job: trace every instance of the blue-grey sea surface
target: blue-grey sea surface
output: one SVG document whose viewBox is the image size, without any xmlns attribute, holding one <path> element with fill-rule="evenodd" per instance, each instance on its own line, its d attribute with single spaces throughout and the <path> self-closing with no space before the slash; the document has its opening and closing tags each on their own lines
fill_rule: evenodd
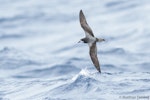
<svg viewBox="0 0 150 100">
<path fill-rule="evenodd" d="M 143 100 L 149 100 L 150 96 L 150 0 L 0 0 L 0 100 L 132 100 L 139 100 L 140 95 Z M 102 73 L 98 73 L 91 61 L 89 54 L 89 48 L 87 44 L 78 43 L 79 40 L 85 36 L 85 34 L 79 23 L 79 11 L 82 9 L 86 17 L 88 23 L 92 29 L 96 37 L 104 38 L 106 41 L 102 43 L 97 43 L 98 53 L 98 57 L 100 62 Z"/>
</svg>

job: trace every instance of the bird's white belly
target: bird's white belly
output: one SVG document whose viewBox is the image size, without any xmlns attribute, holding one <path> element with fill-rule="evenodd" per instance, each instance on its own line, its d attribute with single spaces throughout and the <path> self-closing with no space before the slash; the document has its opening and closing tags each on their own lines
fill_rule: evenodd
<svg viewBox="0 0 150 100">
<path fill-rule="evenodd" d="M 90 37 L 89 39 L 89 43 L 94 43 L 96 40 L 96 38 L 94 37 Z"/>
<path fill-rule="evenodd" d="M 96 38 L 94 37 L 90 38 L 89 39 L 88 45 L 91 47 L 94 42 L 95 44 Z"/>
</svg>

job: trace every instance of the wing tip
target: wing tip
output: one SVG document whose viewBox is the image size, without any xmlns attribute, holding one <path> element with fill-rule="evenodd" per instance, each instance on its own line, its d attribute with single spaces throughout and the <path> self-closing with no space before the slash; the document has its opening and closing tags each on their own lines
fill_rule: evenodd
<svg viewBox="0 0 150 100">
<path fill-rule="evenodd" d="M 100 66 L 98 67 L 95 66 L 98 72 L 101 74 L 101 71 Z"/>
<path fill-rule="evenodd" d="M 101 70 L 99 68 L 98 72 L 101 74 Z"/>
<path fill-rule="evenodd" d="M 83 14 L 82 8 L 80 11 L 80 14 Z"/>
</svg>

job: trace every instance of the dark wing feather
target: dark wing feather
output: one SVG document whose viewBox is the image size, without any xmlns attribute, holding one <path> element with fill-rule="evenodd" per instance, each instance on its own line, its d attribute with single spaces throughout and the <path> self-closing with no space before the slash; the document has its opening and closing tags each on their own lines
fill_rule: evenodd
<svg viewBox="0 0 150 100">
<path fill-rule="evenodd" d="M 97 51 L 96 42 L 94 43 L 90 46 L 90 53 L 89 51 L 91 59 L 97 70 L 101 73 L 100 66 L 97 56 Z"/>
<path fill-rule="evenodd" d="M 81 27 L 83 28 L 86 34 L 90 34 L 89 35 L 94 37 L 93 31 L 92 30 L 87 23 L 86 19 L 81 9 L 80 11 L 80 15 L 79 13 Z"/>
</svg>

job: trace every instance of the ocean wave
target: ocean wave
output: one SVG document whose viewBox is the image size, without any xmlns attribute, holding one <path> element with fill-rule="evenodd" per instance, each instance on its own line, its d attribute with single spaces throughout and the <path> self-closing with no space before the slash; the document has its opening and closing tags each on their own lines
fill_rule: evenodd
<svg viewBox="0 0 150 100">
<path fill-rule="evenodd" d="M 13 48 L 10 48 L 6 47 L 1 50 L 0 51 L 1 55 L 0 56 L 0 62 L 1 60 L 0 65 L 1 66 L 0 69 L 13 69 L 20 68 L 26 65 L 39 65 L 40 63 L 35 61 L 32 59 L 30 58 L 32 57 L 20 51 Z"/>
<path fill-rule="evenodd" d="M 86 70 L 81 70 L 78 74 L 71 79 L 69 83 L 68 81 L 67 83 L 60 86 L 52 90 L 52 91 L 54 94 L 58 93 L 73 92 L 77 90 L 81 90 L 80 92 L 88 93 L 89 92 L 93 90 L 96 90 L 97 88 L 95 86 L 99 81 L 89 75 L 93 73 L 90 73 Z M 94 73 L 97 74 L 99 73 Z"/>
<path fill-rule="evenodd" d="M 8 22 L 13 23 L 11 22 L 18 21 L 22 21 L 20 20 L 24 21 L 37 20 L 45 15 L 41 14 L 43 13 L 38 13 L 34 14 L 30 15 L 32 14 L 28 14 L 22 13 L 24 14 L 17 15 L 10 17 L 8 17 L 0 18 L 0 21 L 2 24 Z"/>
<path fill-rule="evenodd" d="M 54 78 L 58 77 L 62 77 L 67 75 L 71 75 L 77 73 L 80 69 L 72 65 L 66 65 L 68 64 L 64 65 L 56 65 L 40 69 L 36 69 L 27 71 L 19 74 L 16 76 L 13 77 L 18 78 L 39 78 L 52 77 L 56 77 Z"/>
<path fill-rule="evenodd" d="M 113 48 L 107 51 L 101 51 L 97 53 L 110 54 L 122 54 L 120 55 L 126 54 L 126 51 L 122 48 Z"/>
<path fill-rule="evenodd" d="M 13 38 L 14 39 L 23 38 L 24 36 L 20 34 L 14 34 L 16 33 L 12 34 L 2 34 L 1 32 L 0 37 L 1 41 L 3 39 L 12 39 Z"/>
<path fill-rule="evenodd" d="M 139 3 L 138 5 L 138 2 L 135 1 L 135 2 L 127 0 L 128 1 L 121 1 L 115 0 L 117 1 L 111 1 L 107 3 L 106 4 L 105 6 L 110 9 L 111 9 L 112 12 L 124 10 L 128 10 L 132 9 L 136 7 L 138 7 Z"/>
</svg>

